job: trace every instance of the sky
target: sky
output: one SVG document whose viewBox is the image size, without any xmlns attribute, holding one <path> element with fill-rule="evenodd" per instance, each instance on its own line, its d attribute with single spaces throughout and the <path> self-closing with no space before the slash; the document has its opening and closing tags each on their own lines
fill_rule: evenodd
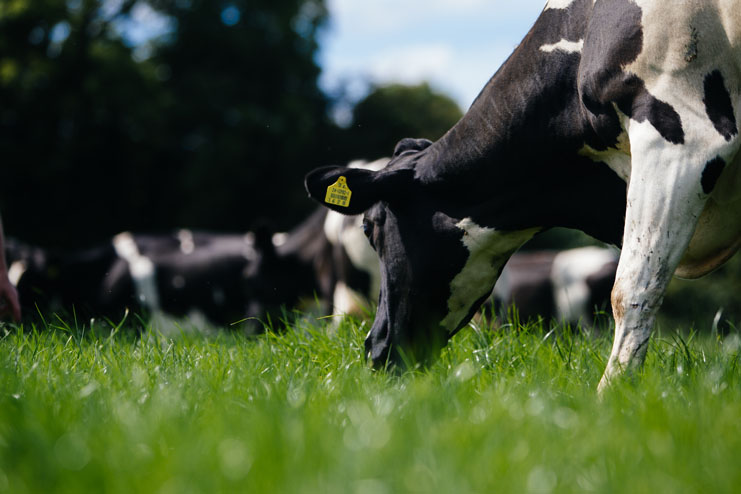
<svg viewBox="0 0 741 494">
<path fill-rule="evenodd" d="M 350 99 L 360 99 L 366 94 L 370 83 L 381 85 L 394 82 L 413 84 L 427 81 L 437 90 L 452 97 L 464 111 L 468 108 L 490 77 L 511 53 L 533 24 L 545 5 L 544 0 L 326 0 L 331 19 L 322 38 L 318 62 L 322 68 L 321 87 L 330 94 L 345 86 Z"/>
<path fill-rule="evenodd" d="M 331 95 L 344 94 L 345 107 L 337 107 L 335 117 L 339 121 L 349 118 L 350 106 L 366 95 L 371 84 L 382 85 L 396 82 L 407 84 L 429 83 L 437 90 L 453 98 L 464 111 L 468 108 L 490 77 L 511 53 L 533 24 L 545 5 L 545 0 L 325 0 L 330 15 L 328 24 L 320 38 L 320 49 L 317 60 L 322 69 L 320 87 Z M 151 9 L 146 2 L 137 2 L 129 18 L 118 26 L 132 46 L 136 46 L 135 57 L 146 58 L 149 54 L 148 40 L 168 32 L 171 28 L 168 20 Z M 120 8 L 121 0 L 106 0 L 104 8 L 113 13 Z M 72 3 L 80 0 L 67 0 Z"/>
</svg>

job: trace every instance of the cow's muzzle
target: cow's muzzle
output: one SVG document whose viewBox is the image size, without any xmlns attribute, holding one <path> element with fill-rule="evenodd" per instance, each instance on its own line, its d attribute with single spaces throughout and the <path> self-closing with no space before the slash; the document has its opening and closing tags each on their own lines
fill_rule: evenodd
<svg viewBox="0 0 741 494">
<path fill-rule="evenodd" d="M 365 352 L 366 362 L 375 370 L 386 369 L 392 362 L 390 361 L 391 353 L 391 338 L 388 324 L 384 321 L 379 321 L 377 318 L 372 327 L 365 340 Z"/>
</svg>

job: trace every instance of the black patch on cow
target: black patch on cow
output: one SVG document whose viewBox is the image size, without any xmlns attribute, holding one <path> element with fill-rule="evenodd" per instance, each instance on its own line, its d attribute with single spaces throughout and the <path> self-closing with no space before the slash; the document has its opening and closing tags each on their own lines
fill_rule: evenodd
<svg viewBox="0 0 741 494">
<path fill-rule="evenodd" d="M 639 122 L 648 120 L 667 141 L 676 144 L 684 144 L 684 133 L 679 115 L 672 106 L 650 94 L 643 80 L 634 74 L 623 71 L 623 67 L 636 60 L 643 48 L 642 9 L 630 0 L 596 3 L 585 39 L 579 78 L 579 90 L 584 107 L 588 110 L 591 123 L 602 139 L 604 147 L 615 146 L 621 129 L 618 117 L 612 105 L 615 102 L 622 113 Z"/>
<path fill-rule="evenodd" d="M 562 40 L 577 42 L 582 39 L 586 28 L 586 24 L 589 18 L 589 12 L 592 8 L 593 0 L 575 0 L 565 9 L 552 9 L 544 10 L 532 30 L 528 36 L 533 38 L 536 42 L 538 46 L 555 44 Z M 549 53 L 549 56 L 558 56 L 558 52 Z"/>
<path fill-rule="evenodd" d="M 707 114 L 717 131 L 729 142 L 738 132 L 735 116 L 730 95 L 725 85 L 723 76 L 719 70 L 715 70 L 704 77 L 704 96 L 703 101 L 705 105 Z"/>
<path fill-rule="evenodd" d="M 623 97 L 618 98 L 616 102 L 621 111 L 634 120 L 641 122 L 648 120 L 666 140 L 674 144 L 684 144 L 684 133 L 679 115 L 671 105 L 652 96 L 645 87 L 645 82 L 632 73 L 624 81 L 627 91 Z"/>
<path fill-rule="evenodd" d="M 701 184 L 704 192 L 707 194 L 711 193 L 715 186 L 725 166 L 723 158 L 717 157 L 706 164 L 701 177 Z"/>
</svg>

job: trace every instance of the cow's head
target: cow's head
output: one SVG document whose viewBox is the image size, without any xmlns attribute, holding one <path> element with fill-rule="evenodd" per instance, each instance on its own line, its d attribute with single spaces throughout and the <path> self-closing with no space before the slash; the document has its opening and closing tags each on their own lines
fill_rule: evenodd
<svg viewBox="0 0 741 494">
<path fill-rule="evenodd" d="M 477 224 L 471 217 L 470 198 L 462 198 L 458 202 L 441 184 L 421 179 L 417 167 L 425 153 L 432 150 L 430 141 L 418 139 L 404 139 L 398 144 L 389 165 L 378 172 L 340 167 L 326 167 L 315 170 L 307 175 L 305 185 L 311 197 L 333 210 L 350 215 L 364 213 L 364 231 L 379 257 L 381 269 L 381 288 L 375 321 L 365 343 L 367 355 L 376 367 L 402 362 L 406 357 L 413 361 L 424 361 L 435 356 L 451 336 L 467 323 L 483 301 L 488 297 L 506 260 L 535 231 L 503 232 Z"/>
</svg>

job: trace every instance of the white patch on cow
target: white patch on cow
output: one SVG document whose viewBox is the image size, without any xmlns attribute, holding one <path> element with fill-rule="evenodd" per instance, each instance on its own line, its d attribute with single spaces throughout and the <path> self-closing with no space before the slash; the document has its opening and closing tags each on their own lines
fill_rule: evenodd
<svg viewBox="0 0 741 494">
<path fill-rule="evenodd" d="M 333 314 L 350 314 L 360 312 L 361 301 L 362 297 L 359 297 L 357 293 L 351 289 L 342 281 L 338 281 L 335 286 L 333 297 Z"/>
<path fill-rule="evenodd" d="M 544 10 L 555 9 L 565 9 L 569 7 L 575 0 L 547 0 Z"/>
<path fill-rule="evenodd" d="M 145 256 L 141 255 L 136 244 L 132 234 L 129 232 L 124 232 L 117 235 L 113 238 L 113 246 L 118 256 L 125 260 L 128 264 L 130 273 L 134 282 L 137 298 L 152 311 L 158 311 L 160 306 L 155 277 L 155 270 L 153 262 Z"/>
<path fill-rule="evenodd" d="M 365 272 L 369 275 L 370 279 L 369 290 L 368 296 L 372 299 L 377 299 L 380 289 L 381 283 L 380 268 L 378 256 L 371 246 L 362 229 L 362 224 L 363 220 L 362 216 L 358 216 L 352 226 L 343 231 L 341 240 L 344 248 L 351 262 L 356 268 Z"/>
<path fill-rule="evenodd" d="M 451 296 L 448 300 L 448 313 L 440 324 L 448 331 L 454 333 L 469 314 L 474 303 L 490 293 L 502 267 L 513 253 L 523 244 L 539 231 L 539 227 L 520 231 L 507 232 L 477 225 L 471 218 L 464 218 L 456 226 L 465 232 L 461 241 L 469 252 L 468 258 L 462 270 L 455 276 L 450 285 Z"/>
<path fill-rule="evenodd" d="M 113 239 L 113 246 L 118 256 L 128 261 L 139 255 L 138 247 L 137 247 L 132 235 L 130 232 L 124 232 L 117 235 Z"/>
<path fill-rule="evenodd" d="M 177 232 L 177 237 L 180 243 L 180 251 L 186 255 L 190 254 L 194 251 L 195 247 L 192 231 L 186 229 L 182 229 Z"/>
<path fill-rule="evenodd" d="M 650 73 L 647 78 L 651 93 L 670 103 L 681 119 L 684 132 L 684 144 L 670 144 L 650 122 L 629 121 L 626 129 L 630 137 L 632 156 L 623 246 L 612 295 L 616 326 L 612 351 L 598 389 L 604 389 L 613 376 L 643 363 L 653 323 L 668 283 L 674 271 L 683 276 L 696 277 L 706 273 L 721 264 L 738 249 L 741 239 L 741 218 L 738 214 L 741 198 L 737 188 L 726 197 L 728 179 L 738 187 L 738 161 L 731 159 L 738 150 L 739 140 L 726 141 L 715 129 L 705 113 L 702 84 L 704 71 L 692 78 L 693 67 L 703 65 L 701 56 L 692 61 L 692 69 L 678 77 L 669 72 L 661 79 Z M 728 164 L 709 197 L 702 190 L 701 182 L 706 163 L 721 156 Z M 637 64 L 634 69 L 648 72 L 656 71 L 656 66 L 671 69 L 677 62 L 672 54 L 663 53 L 661 46 L 651 59 L 657 65 L 651 68 Z M 671 45 L 675 40 L 659 37 Z"/>
<path fill-rule="evenodd" d="M 628 208 L 647 208 L 638 221 L 646 230 L 637 241 L 644 245 L 652 244 L 664 235 L 657 252 L 674 249 L 675 238 L 688 228 L 692 235 L 680 262 L 676 267 L 676 274 L 681 277 L 696 278 L 708 273 L 727 260 L 738 248 L 741 242 L 741 217 L 738 213 L 741 202 L 741 158 L 730 159 L 738 150 L 739 140 L 726 141 L 701 114 L 695 114 L 689 109 L 676 108 L 682 117 L 685 131 L 685 145 L 668 145 L 650 123 L 630 121 L 632 147 L 644 150 L 640 156 L 633 156 L 632 174 L 636 169 L 636 162 L 639 158 L 646 169 L 640 179 L 631 180 L 630 185 L 636 195 L 645 193 L 649 195 L 640 206 L 629 195 Z M 710 197 L 706 199 L 701 189 L 701 178 L 707 162 L 721 156 L 727 164 Z M 702 204 L 701 210 L 695 211 L 691 204 Z M 626 222 L 626 234 L 634 225 Z M 663 184 L 664 190 L 649 192 Z M 648 217 L 651 211 L 657 212 L 654 218 Z M 667 236 L 666 228 L 672 228 L 671 235 Z"/>
<path fill-rule="evenodd" d="M 374 171 L 379 171 L 387 165 L 391 158 L 384 157 L 371 162 L 364 160 L 359 160 L 351 161 L 348 165 L 349 168 L 356 168 Z"/>
<path fill-rule="evenodd" d="M 285 244 L 288 239 L 288 234 L 284 232 L 277 232 L 272 235 L 271 240 L 273 244 L 274 247 L 279 247 Z"/>
<path fill-rule="evenodd" d="M 643 49 L 636 59 L 623 68 L 625 72 L 635 74 L 643 81 L 648 92 L 657 99 L 671 106 L 679 115 L 685 135 L 680 153 L 690 158 L 697 158 L 697 166 L 704 166 L 707 161 L 719 155 L 728 161 L 735 154 L 738 141 L 726 142 L 710 122 L 705 105 L 704 83 L 706 75 L 718 70 L 723 76 L 735 110 L 737 125 L 741 123 L 741 62 L 739 58 L 741 51 L 741 9 L 736 1 L 723 0 L 715 3 L 701 2 L 685 2 L 678 8 L 666 8 L 663 2 L 643 0 L 635 0 L 636 4 L 641 7 L 643 32 Z M 688 57 L 688 47 L 693 47 L 695 53 Z M 712 149 L 714 154 L 708 158 L 706 150 Z"/>
<path fill-rule="evenodd" d="M 258 256 L 254 246 L 255 242 L 255 237 L 253 232 L 249 232 L 244 235 L 243 240 L 243 248 L 242 252 L 245 259 L 251 262 L 257 261 Z M 274 236 L 272 240 L 275 246 L 275 240 Z"/>
<path fill-rule="evenodd" d="M 18 283 L 28 267 L 26 262 L 22 260 L 18 260 L 13 262 L 8 270 L 8 278 L 12 285 L 17 287 Z"/>
<path fill-rule="evenodd" d="M 578 41 L 570 41 L 562 38 L 559 42 L 551 44 L 546 44 L 541 46 L 540 50 L 544 52 L 551 53 L 557 50 L 562 51 L 568 53 L 579 53 L 582 51 L 584 43 L 583 38 Z"/>
<path fill-rule="evenodd" d="M 343 249 L 354 268 L 367 273 L 369 277 L 369 292 L 366 297 L 352 290 L 341 280 L 335 285 L 334 302 L 335 312 L 339 314 L 358 312 L 359 306 L 367 302 L 366 298 L 376 299 L 380 290 L 381 281 L 379 260 L 377 254 L 372 248 L 362 229 L 363 215 L 358 215 L 347 221 L 348 217 L 329 210 L 323 227 L 325 235 L 331 244 L 338 248 Z"/>
<path fill-rule="evenodd" d="M 323 227 L 324 233 L 328 240 L 333 245 L 341 245 L 341 240 L 343 227 L 345 216 L 339 213 L 330 210 L 327 214 Z"/>
<path fill-rule="evenodd" d="M 630 119 L 623 113 L 619 109 L 615 103 L 613 107 L 618 116 L 622 130 L 618 136 L 616 145 L 605 150 L 597 150 L 586 144 L 577 153 L 596 162 L 605 163 L 610 168 L 622 179 L 627 183 L 629 182 L 631 166 L 631 148 L 627 130 L 630 124 Z"/>
<path fill-rule="evenodd" d="M 599 247 L 584 247 L 560 252 L 555 256 L 551 272 L 551 279 L 554 289 L 554 298 L 558 318 L 565 321 L 574 322 L 589 316 L 592 309 L 589 305 L 591 293 L 587 281 L 588 277 L 600 271 L 602 267 L 611 262 L 616 262 L 619 256 L 618 251 Z"/>
</svg>

